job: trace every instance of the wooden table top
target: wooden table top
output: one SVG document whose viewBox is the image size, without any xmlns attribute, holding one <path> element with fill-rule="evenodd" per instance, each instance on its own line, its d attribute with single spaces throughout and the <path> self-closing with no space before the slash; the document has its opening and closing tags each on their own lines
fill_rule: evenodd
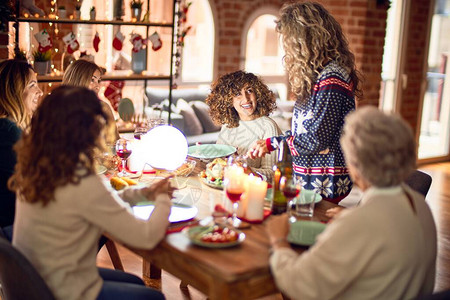
<svg viewBox="0 0 450 300">
<path fill-rule="evenodd" d="M 240 245 L 230 248 L 213 249 L 200 247 L 192 244 L 186 234 L 182 232 L 168 234 L 164 240 L 153 250 L 130 249 L 152 264 L 168 272 L 204 293 L 211 299 L 250 299 L 272 294 L 278 292 L 270 272 L 269 261 L 269 240 L 263 224 L 253 224 L 250 228 L 241 230 L 246 234 L 246 238 Z M 186 183 L 186 187 L 178 191 L 175 201 L 196 206 L 199 210 L 198 219 L 210 216 L 210 201 L 215 197 L 223 197 L 223 191 L 209 187 L 201 183 L 197 174 L 202 167 L 200 162 L 200 168 L 196 168 L 196 173 L 180 183 Z M 326 201 L 316 204 L 314 220 L 318 221 L 327 222 L 328 218 L 324 215 L 326 210 L 337 205 Z M 297 247 L 293 248 L 300 253 L 307 249 L 306 247 Z"/>
</svg>

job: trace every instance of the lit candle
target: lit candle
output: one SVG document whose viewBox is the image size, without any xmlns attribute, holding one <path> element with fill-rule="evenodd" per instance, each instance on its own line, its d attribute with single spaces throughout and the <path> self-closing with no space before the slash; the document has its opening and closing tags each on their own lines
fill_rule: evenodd
<svg viewBox="0 0 450 300">
<path fill-rule="evenodd" d="M 255 221 L 262 221 L 264 213 L 264 200 L 267 190 L 267 182 L 261 180 L 261 178 L 250 175 L 247 179 L 247 183 L 248 189 L 246 193 L 247 195 L 247 204 L 246 211 L 245 215 L 248 220 Z"/>
</svg>

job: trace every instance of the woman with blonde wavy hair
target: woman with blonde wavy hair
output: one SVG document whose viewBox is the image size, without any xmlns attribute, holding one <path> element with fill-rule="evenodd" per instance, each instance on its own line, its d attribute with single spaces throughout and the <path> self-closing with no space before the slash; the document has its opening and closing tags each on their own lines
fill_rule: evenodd
<svg viewBox="0 0 450 300">
<path fill-rule="evenodd" d="M 104 71 L 98 65 L 93 62 L 83 59 L 79 59 L 74 62 L 70 64 L 64 73 L 62 83 L 64 85 L 78 86 L 85 87 L 93 91 L 98 95 L 101 85 L 101 77 Z M 119 133 L 114 121 L 115 121 L 114 115 L 112 111 L 112 108 L 107 102 L 100 99 L 103 108 L 108 118 L 108 130 L 109 136 L 113 137 L 113 140 L 107 142 L 112 144 L 116 140 L 120 138 Z"/>
<path fill-rule="evenodd" d="M 0 227 L 9 226 L 13 224 L 15 212 L 15 194 L 7 189 L 7 181 L 14 172 L 14 167 L 16 163 L 16 156 L 13 150 L 13 146 L 19 139 L 23 130 L 26 130 L 32 115 L 38 104 L 38 99 L 42 96 L 42 92 L 38 86 L 35 72 L 31 66 L 26 61 L 12 60 L 0 61 L 0 200 Z M 7 235 L 9 238 L 10 230 L 7 230 Z"/>
<path fill-rule="evenodd" d="M 17 154 L 17 163 L 14 174 L 9 181 L 9 187 L 17 192 L 16 215 L 14 226 L 13 245 L 19 249 L 35 267 L 57 299 L 164 299 L 163 295 L 157 291 L 147 288 L 141 279 L 133 275 L 114 270 L 97 269 L 96 262 L 99 238 L 104 231 L 117 240 L 137 248 L 153 249 L 165 235 L 171 206 L 171 192 L 167 178 L 149 187 L 126 190 L 119 194 L 111 192 L 104 180 L 96 174 L 94 156 L 104 149 L 105 126 L 107 117 L 95 93 L 83 87 L 61 86 L 45 97 L 33 117 L 29 131 L 25 132 L 15 147 Z M 155 201 L 155 209 L 148 220 L 141 220 L 134 216 L 130 207 L 138 202 L 149 200 Z"/>
<path fill-rule="evenodd" d="M 321 4 L 309 2 L 297 2 L 283 5 L 276 29 L 281 35 L 282 43 L 285 51 L 284 62 L 291 86 L 292 91 L 297 97 L 293 113 L 291 130 L 287 131 L 285 135 L 272 137 L 266 140 L 259 140 L 251 147 L 248 153 L 250 157 L 260 157 L 276 149 L 282 140 L 287 140 L 293 159 L 293 171 L 302 177 L 305 189 L 318 190 L 324 199 L 337 203 L 345 197 L 351 191 L 352 185 L 339 142 L 345 116 L 355 108 L 355 96 L 361 97 L 360 76 L 356 69 L 354 56 L 349 49 L 348 43 L 339 24 Z"/>
</svg>

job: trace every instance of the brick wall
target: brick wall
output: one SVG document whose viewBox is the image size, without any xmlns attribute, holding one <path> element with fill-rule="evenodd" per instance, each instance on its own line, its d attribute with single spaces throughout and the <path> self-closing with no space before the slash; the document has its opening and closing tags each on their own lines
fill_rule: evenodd
<svg viewBox="0 0 450 300">
<path fill-rule="evenodd" d="M 351 49 L 355 54 L 358 67 L 365 77 L 364 90 L 364 104 L 378 105 L 381 76 L 381 68 L 387 12 L 387 6 L 377 7 L 376 1 L 356 0 L 324 0 L 320 1 L 341 24 L 350 44 Z M 285 1 L 269 0 L 240 1 L 232 0 L 213 0 L 215 8 L 218 27 L 218 72 L 217 76 L 239 69 L 240 63 L 242 29 L 247 17 L 255 10 L 263 6 L 281 7 Z"/>
</svg>

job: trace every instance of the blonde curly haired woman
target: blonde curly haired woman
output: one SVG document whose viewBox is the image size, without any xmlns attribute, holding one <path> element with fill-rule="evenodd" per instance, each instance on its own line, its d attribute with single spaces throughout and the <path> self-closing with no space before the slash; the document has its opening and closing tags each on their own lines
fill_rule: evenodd
<svg viewBox="0 0 450 300">
<path fill-rule="evenodd" d="M 277 31 L 281 34 L 283 46 L 285 50 L 284 62 L 288 75 L 292 90 L 297 97 L 293 113 L 291 130 L 280 136 L 275 136 L 265 140 L 260 140 L 253 144 L 248 153 L 250 157 L 261 157 L 277 148 L 282 140 L 287 140 L 293 159 L 293 168 L 295 173 L 300 175 L 305 183 L 304 188 L 318 190 L 324 199 L 337 203 L 345 197 L 351 191 L 352 185 L 339 142 L 345 116 L 355 108 L 355 96 L 361 97 L 362 93 L 360 89 L 360 75 L 356 69 L 354 56 L 349 49 L 348 43 L 339 24 L 321 4 L 309 2 L 287 4 L 282 7 L 279 20 L 277 22 Z"/>
</svg>

